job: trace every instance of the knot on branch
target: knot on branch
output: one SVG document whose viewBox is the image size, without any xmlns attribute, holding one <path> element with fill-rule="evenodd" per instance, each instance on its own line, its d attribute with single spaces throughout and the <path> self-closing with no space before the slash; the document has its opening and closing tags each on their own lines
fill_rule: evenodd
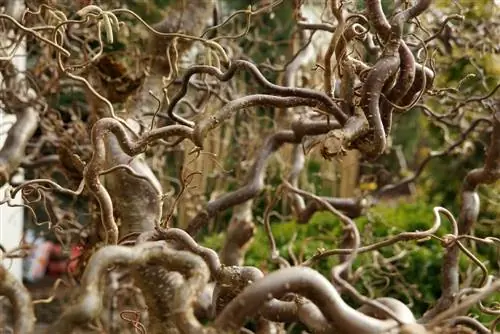
<svg viewBox="0 0 500 334">
<path fill-rule="evenodd" d="M 323 158 L 330 160 L 339 156 L 345 156 L 347 152 L 347 147 L 348 143 L 346 143 L 346 137 L 344 131 L 340 129 L 335 130 L 331 131 L 326 135 L 322 142 L 320 151 Z"/>
<path fill-rule="evenodd" d="M 459 238 L 455 235 L 451 234 L 445 234 L 441 239 L 442 245 L 446 248 L 448 248 L 454 245 L 458 239 Z"/>
</svg>

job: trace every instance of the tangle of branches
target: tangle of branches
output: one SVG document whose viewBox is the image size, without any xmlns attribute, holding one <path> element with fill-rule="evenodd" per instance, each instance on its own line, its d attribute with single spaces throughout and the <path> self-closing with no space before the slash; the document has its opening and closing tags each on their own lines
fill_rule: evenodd
<svg viewBox="0 0 500 334">
<path fill-rule="evenodd" d="M 47 324 L 47 333 L 71 333 L 77 330 L 112 333 L 291 333 L 298 324 L 309 333 L 494 333 L 500 318 L 499 304 L 485 302 L 500 291 L 500 279 L 493 272 L 494 265 L 481 261 L 475 253 L 478 246 L 499 249 L 500 238 L 474 234 L 481 212 L 480 189 L 493 189 L 500 176 L 500 85 L 482 78 L 483 92 L 466 95 L 462 87 L 470 78 L 461 78 L 457 88 L 440 87 L 438 57 L 452 57 L 450 49 L 478 42 L 461 30 L 481 29 L 493 36 L 499 17 L 484 22 L 481 27 L 467 26 L 466 9 L 458 4 L 446 18 L 433 0 L 397 1 L 386 9 L 381 0 L 349 1 L 263 1 L 238 11 L 222 0 L 172 1 L 157 24 L 149 24 L 148 12 L 161 12 L 151 4 L 129 6 L 116 0 L 99 7 L 90 1 L 5 1 L 1 2 L 0 93 L 2 112 L 16 116 L 0 152 L 0 183 L 6 187 L 1 204 L 7 206 L 21 206 L 37 230 L 58 240 L 63 246 L 84 245 L 77 271 L 67 275 L 72 292 L 57 318 Z M 386 195 L 415 184 L 433 160 L 464 155 L 471 140 L 484 140 L 484 162 L 467 172 L 458 190 L 458 212 L 436 205 L 425 229 L 399 232 L 381 240 L 366 240 L 355 219 L 364 215 L 373 205 L 383 205 Z M 395 177 L 376 189 L 358 189 L 347 196 L 321 193 L 305 180 L 307 161 L 317 161 L 323 171 L 355 152 L 359 163 L 375 165 L 394 152 L 393 135 L 396 120 L 415 110 L 424 112 L 429 122 L 446 133 L 441 151 L 430 151 L 403 177 Z M 417 245 L 432 239 L 442 246 L 440 296 L 423 315 L 417 315 L 406 302 L 388 295 L 372 298 L 358 289 L 356 284 L 368 270 L 398 276 L 397 261 L 405 256 L 404 245 Z M 343 229 L 336 248 L 322 249 L 310 257 L 299 261 L 291 245 L 287 256 L 280 251 L 271 225 L 287 219 L 306 225 L 319 210 L 333 214 Z M 34 302 L 28 289 L 0 264 L 0 294 L 8 300 L 14 315 L 4 326 L 17 334 L 38 333 Z M 245 257 L 258 229 L 264 229 L 269 245 L 269 267 L 247 266 Z M 284 31 L 264 32 L 274 16 L 285 16 L 293 30 L 286 55 L 272 54 L 278 42 L 265 40 Z M 219 253 L 202 244 L 202 236 L 224 229 L 226 235 Z M 22 243 L 18 250 L 0 250 L 1 259 L 24 257 L 31 249 Z M 477 48 L 486 55 L 494 53 L 495 37 L 485 37 Z M 364 253 L 373 255 L 373 268 L 359 267 L 356 262 Z M 318 262 L 334 258 L 329 277 L 319 272 Z M 472 307 L 493 318 L 488 324 L 469 314 Z M 462 256 L 474 265 L 466 278 L 459 261 Z M 312 22 L 306 14 L 310 8 L 321 11 L 321 20 Z M 29 69 L 16 65 L 21 52 L 28 55 Z M 15 175 L 22 167 L 27 181 L 16 182 Z M 263 200 L 265 207 L 262 217 L 254 217 Z M 383 255 L 387 248 L 399 253 L 390 258 Z M 19 194 L 24 204 L 13 204 Z M 328 43 L 317 43 L 320 34 Z"/>
</svg>

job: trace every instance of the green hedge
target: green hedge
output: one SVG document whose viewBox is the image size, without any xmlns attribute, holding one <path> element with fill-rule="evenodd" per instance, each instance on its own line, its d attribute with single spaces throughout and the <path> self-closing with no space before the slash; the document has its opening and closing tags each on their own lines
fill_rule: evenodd
<svg viewBox="0 0 500 334">
<path fill-rule="evenodd" d="M 359 254 L 353 265 L 353 274 L 361 267 L 365 269 L 355 285 L 360 292 L 372 298 L 384 296 L 391 296 L 408 304 L 418 317 L 436 301 L 440 294 L 441 266 L 444 249 L 437 239 L 418 242 L 412 241 L 398 243 L 380 250 L 380 254 L 387 259 L 403 252 L 404 256 L 387 266 L 376 267 L 373 253 Z M 291 247 L 296 257 L 305 261 L 319 251 L 339 247 L 342 234 L 342 225 L 336 217 L 327 212 L 319 212 L 314 215 L 308 224 L 299 225 L 294 222 L 272 222 L 272 229 L 280 255 L 291 261 L 289 254 L 290 243 L 295 239 Z M 428 229 L 434 223 L 433 207 L 424 203 L 408 203 L 400 202 L 390 206 L 382 205 L 372 209 L 367 215 L 356 220 L 364 245 L 379 241 L 405 231 L 420 231 Z M 277 266 L 269 260 L 269 244 L 263 226 L 259 226 L 252 245 L 247 254 L 245 264 L 256 266 L 265 271 L 274 270 Z M 339 260 L 334 256 L 315 263 L 314 267 L 327 277 L 330 277 L 330 270 Z M 219 251 L 224 240 L 224 233 L 204 237 L 202 244 Z M 490 246 L 478 248 L 478 257 L 482 260 L 494 261 L 495 253 Z M 451 232 L 450 224 L 445 217 L 442 217 L 442 224 L 436 235 L 441 236 Z M 463 255 L 459 261 L 463 272 L 472 262 Z M 480 276 L 473 283 L 478 284 Z"/>
</svg>

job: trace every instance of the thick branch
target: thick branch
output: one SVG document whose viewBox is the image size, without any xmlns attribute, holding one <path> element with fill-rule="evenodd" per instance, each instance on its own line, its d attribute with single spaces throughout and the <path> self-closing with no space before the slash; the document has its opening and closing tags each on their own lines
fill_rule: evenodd
<svg viewBox="0 0 500 334">
<path fill-rule="evenodd" d="M 194 142 L 198 147 L 203 147 L 203 142 L 208 132 L 214 129 L 232 116 L 236 111 L 243 109 L 258 106 L 270 106 L 280 108 L 304 106 L 315 107 L 319 107 L 321 103 L 317 100 L 312 98 L 298 97 L 282 97 L 270 95 L 258 94 L 241 97 L 228 103 L 214 114 L 207 117 L 198 122 L 195 127 L 193 136 Z"/>
<path fill-rule="evenodd" d="M 14 311 L 14 334 L 29 334 L 34 333 L 34 328 L 36 319 L 35 316 L 30 293 L 7 269 L 0 265 L 0 296 L 6 296 L 11 303 Z"/>
<path fill-rule="evenodd" d="M 17 119 L 14 125 L 10 128 L 5 142 L 0 152 L 0 186 L 8 182 L 11 176 L 16 170 L 19 167 L 25 156 L 26 147 L 29 141 L 34 134 L 38 126 L 38 112 L 32 107 L 28 107 L 17 114 L 16 113 Z"/>
<path fill-rule="evenodd" d="M 118 231 L 113 212 L 113 207 L 110 195 L 104 186 L 100 183 L 99 176 L 105 167 L 106 155 L 106 136 L 110 135 L 114 135 L 119 145 L 123 152 L 132 157 L 141 153 L 147 148 L 147 145 L 159 139 L 166 139 L 173 136 L 179 136 L 182 138 L 190 138 L 192 130 L 187 127 L 179 125 L 173 125 L 152 130 L 137 140 L 133 141 L 130 137 L 129 133 L 121 123 L 111 118 L 103 118 L 96 122 L 92 129 L 91 138 L 94 151 L 91 159 L 87 165 L 84 172 L 85 184 L 98 201 L 101 209 L 101 219 L 105 229 L 105 240 L 112 244 L 116 244 L 118 240 Z"/>
<path fill-rule="evenodd" d="M 176 320 L 179 327 L 189 328 L 188 333 L 194 328 L 202 328 L 193 315 L 192 306 L 195 297 L 200 294 L 210 275 L 208 268 L 203 260 L 189 252 L 171 249 L 164 241 L 146 242 L 135 246 L 131 248 L 122 246 L 106 246 L 95 253 L 90 260 L 82 277 L 81 294 L 77 303 L 66 310 L 57 322 L 52 325 L 48 333 L 70 333 L 74 327 L 85 324 L 99 316 L 102 309 L 103 285 L 99 282 L 110 266 L 116 265 L 135 266 L 147 264 L 161 265 L 170 271 L 177 271 L 185 276 L 185 283 L 182 289 L 177 289 L 169 302 L 172 308 L 178 311 L 170 316 Z"/>
<path fill-rule="evenodd" d="M 386 331 L 396 326 L 396 322 L 392 320 L 379 320 L 360 313 L 346 304 L 328 280 L 314 270 L 301 267 L 293 267 L 278 270 L 266 276 L 248 287 L 231 302 L 226 307 L 217 318 L 214 324 L 215 328 L 236 330 L 244 325 L 246 319 L 257 313 L 261 305 L 273 298 L 280 298 L 285 294 L 290 292 L 297 293 L 307 298 L 317 305 L 324 315 L 330 321 L 343 333 L 378 333 Z"/>
</svg>

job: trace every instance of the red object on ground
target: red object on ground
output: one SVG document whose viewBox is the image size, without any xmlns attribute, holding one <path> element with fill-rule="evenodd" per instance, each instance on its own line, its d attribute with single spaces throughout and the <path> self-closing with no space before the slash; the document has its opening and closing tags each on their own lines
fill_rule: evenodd
<svg viewBox="0 0 500 334">
<path fill-rule="evenodd" d="M 73 273 L 77 266 L 79 258 L 82 252 L 83 247 L 80 245 L 75 245 L 71 247 L 70 258 L 68 259 L 58 260 L 54 259 L 49 262 L 47 271 L 48 275 L 57 277 L 65 274 L 68 272 Z M 62 249 L 61 245 L 54 245 L 52 249 L 52 253 L 53 257 L 61 257 Z"/>
</svg>

